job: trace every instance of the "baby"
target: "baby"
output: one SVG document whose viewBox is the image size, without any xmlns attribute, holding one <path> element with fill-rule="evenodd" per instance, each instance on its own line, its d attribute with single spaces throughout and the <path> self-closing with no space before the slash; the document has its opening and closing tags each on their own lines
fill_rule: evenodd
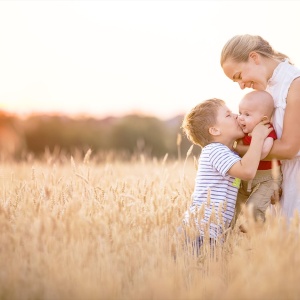
<svg viewBox="0 0 300 300">
<path fill-rule="evenodd" d="M 264 222 L 266 210 L 269 206 L 271 202 L 271 197 L 280 187 L 282 180 L 280 168 L 278 174 L 272 171 L 272 161 L 265 161 L 261 160 L 258 167 L 257 172 L 253 180 L 247 181 L 241 181 L 241 186 L 238 192 L 236 207 L 236 215 L 234 221 L 235 222 L 241 211 L 243 204 L 251 205 L 253 210 L 253 215 L 256 221 L 260 220 Z M 272 97 L 267 91 L 252 91 L 244 96 L 240 102 L 239 107 L 239 112 L 238 121 L 245 135 L 238 143 L 244 145 L 250 145 L 252 137 L 251 136 L 252 131 L 257 124 L 264 120 L 270 121 L 271 119 L 274 108 L 274 102 Z M 274 140 L 277 136 L 275 130 L 273 130 L 264 141 L 261 158 L 262 160 L 266 157 L 273 145 Z M 280 161 L 277 161 L 278 166 L 280 166 Z"/>
</svg>

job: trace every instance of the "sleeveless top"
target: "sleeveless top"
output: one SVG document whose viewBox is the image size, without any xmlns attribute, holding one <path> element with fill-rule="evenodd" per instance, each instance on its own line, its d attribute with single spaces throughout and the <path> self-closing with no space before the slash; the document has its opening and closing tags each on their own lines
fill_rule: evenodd
<svg viewBox="0 0 300 300">
<path fill-rule="evenodd" d="M 268 82 L 267 89 L 265 90 L 271 94 L 274 100 L 274 105 L 275 109 L 273 115 L 273 125 L 276 131 L 278 138 L 281 138 L 283 129 L 283 122 L 286 105 L 286 100 L 289 88 L 292 82 L 295 78 L 300 77 L 300 69 L 290 64 L 286 58 L 283 62 L 279 63 L 275 69 L 271 78 Z M 299 151 L 296 156 L 300 156 L 300 151 Z"/>
</svg>

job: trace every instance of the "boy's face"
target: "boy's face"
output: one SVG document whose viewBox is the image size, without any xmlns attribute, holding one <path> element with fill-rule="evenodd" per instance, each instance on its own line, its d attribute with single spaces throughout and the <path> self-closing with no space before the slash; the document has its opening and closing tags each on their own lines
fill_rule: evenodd
<svg viewBox="0 0 300 300">
<path fill-rule="evenodd" d="M 246 100 L 242 100 L 240 103 L 239 108 L 239 112 L 238 121 L 244 133 L 251 133 L 256 125 L 261 121 L 264 115 L 260 108 L 263 104 L 259 105 L 254 100 L 253 102 Z"/>
<path fill-rule="evenodd" d="M 219 127 L 221 134 L 226 138 L 235 140 L 244 137 L 244 135 L 243 131 L 240 126 L 237 119 L 237 115 L 232 113 L 230 109 L 226 106 L 225 105 L 221 107 L 220 107 L 218 112 L 217 119 L 217 127 Z"/>
</svg>

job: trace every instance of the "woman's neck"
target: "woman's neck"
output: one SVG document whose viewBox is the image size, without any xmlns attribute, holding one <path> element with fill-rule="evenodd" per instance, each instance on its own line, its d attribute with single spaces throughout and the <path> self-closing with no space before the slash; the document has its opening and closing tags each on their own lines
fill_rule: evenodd
<svg viewBox="0 0 300 300">
<path fill-rule="evenodd" d="M 267 81 L 268 81 L 272 78 L 274 71 L 276 68 L 282 61 L 278 59 L 268 58 L 266 58 L 266 62 L 267 76 Z"/>
</svg>

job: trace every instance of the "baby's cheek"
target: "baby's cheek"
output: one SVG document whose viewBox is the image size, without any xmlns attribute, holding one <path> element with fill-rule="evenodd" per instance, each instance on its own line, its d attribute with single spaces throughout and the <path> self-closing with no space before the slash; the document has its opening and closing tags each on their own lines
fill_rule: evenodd
<svg viewBox="0 0 300 300">
<path fill-rule="evenodd" d="M 240 127 L 242 126 L 240 118 L 238 116 L 237 120 Z"/>
</svg>

